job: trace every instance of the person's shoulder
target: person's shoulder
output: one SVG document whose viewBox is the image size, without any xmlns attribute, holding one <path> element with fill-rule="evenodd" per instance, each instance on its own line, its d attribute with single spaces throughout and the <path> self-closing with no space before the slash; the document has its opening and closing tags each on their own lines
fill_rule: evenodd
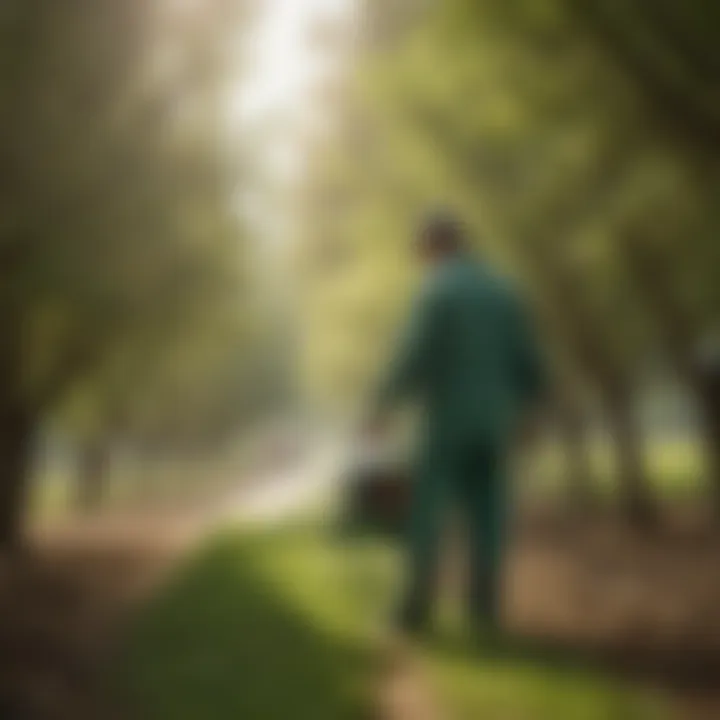
<svg viewBox="0 0 720 720">
<path fill-rule="evenodd" d="M 521 286 L 517 280 L 497 270 L 486 270 L 485 281 L 487 290 L 497 307 L 507 314 L 509 318 L 523 316 L 526 311 L 526 301 L 525 294 Z"/>
<path fill-rule="evenodd" d="M 499 270 L 486 264 L 478 265 L 478 270 L 476 276 L 479 283 L 491 293 L 500 299 L 504 299 L 510 302 L 519 295 L 516 282 L 506 274 Z"/>
</svg>

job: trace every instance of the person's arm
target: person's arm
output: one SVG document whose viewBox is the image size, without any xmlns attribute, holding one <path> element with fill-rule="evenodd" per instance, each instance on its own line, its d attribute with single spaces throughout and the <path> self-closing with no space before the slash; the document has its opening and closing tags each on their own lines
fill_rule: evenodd
<svg viewBox="0 0 720 720">
<path fill-rule="evenodd" d="M 381 383 L 375 399 L 374 412 L 376 417 L 383 415 L 394 405 L 417 392 L 422 386 L 427 377 L 428 367 L 432 363 L 434 355 L 441 350 L 440 345 L 439 332 L 441 325 L 442 300 L 436 285 L 427 286 L 415 303 L 400 339 L 399 346 L 394 353 L 389 369 Z"/>
</svg>

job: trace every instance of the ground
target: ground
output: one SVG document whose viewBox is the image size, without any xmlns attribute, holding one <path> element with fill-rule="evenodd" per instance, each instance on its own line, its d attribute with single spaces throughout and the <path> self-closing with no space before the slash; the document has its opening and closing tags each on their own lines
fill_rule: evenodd
<svg viewBox="0 0 720 720">
<path fill-rule="evenodd" d="M 380 544 L 342 545 L 327 528 L 238 531 L 220 536 L 178 568 L 172 561 L 193 538 L 193 528 L 170 524 L 163 535 L 135 526 L 123 534 L 120 527 L 41 537 L 33 555 L 14 567 L 3 566 L 0 593 L 0 717 L 9 720 L 93 719 L 211 720 L 229 718 L 336 720 L 392 714 L 393 720 L 433 718 L 511 720 L 660 720 L 664 717 L 700 720 L 720 717 L 720 540 L 716 535 L 678 528 L 642 538 L 612 520 L 599 517 L 576 524 L 545 518 L 524 519 L 517 531 L 508 586 L 507 624 L 518 640 L 501 646 L 469 644 L 450 607 L 437 632 L 409 654 L 415 667 L 407 673 L 406 653 L 381 649 L 392 586 L 393 554 Z M 392 695 L 404 694 L 405 715 L 393 705 Z M 459 574 L 451 569 L 444 586 L 455 589 Z M 433 710 L 407 712 L 413 703 Z"/>
</svg>

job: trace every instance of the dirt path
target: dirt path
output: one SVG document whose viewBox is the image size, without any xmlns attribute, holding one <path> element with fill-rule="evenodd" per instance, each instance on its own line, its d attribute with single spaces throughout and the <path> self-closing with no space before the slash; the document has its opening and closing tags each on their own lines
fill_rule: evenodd
<svg viewBox="0 0 720 720">
<path fill-rule="evenodd" d="M 507 621 L 513 632 L 589 660 L 629 681 L 665 691 L 677 705 L 680 719 L 715 720 L 720 717 L 720 533 L 716 530 L 697 526 L 691 517 L 676 514 L 662 531 L 639 535 L 614 518 L 578 519 L 572 523 L 540 518 L 524 527 L 514 550 L 508 586 Z"/>
<path fill-rule="evenodd" d="M 136 536 L 131 539 L 129 533 L 113 538 L 108 534 L 81 538 L 77 532 L 67 536 L 44 537 L 34 545 L 29 556 L 0 565 L 0 716 L 3 720 L 106 719 L 113 717 L 105 706 L 102 685 L 106 663 L 110 657 L 123 621 L 134 605 L 145 597 L 171 566 L 181 545 Z"/>
<path fill-rule="evenodd" d="M 386 647 L 382 648 L 384 660 L 378 692 L 378 720 L 447 720 L 425 669 L 419 660 L 420 654 L 409 641 L 398 637 L 388 639 Z"/>
</svg>

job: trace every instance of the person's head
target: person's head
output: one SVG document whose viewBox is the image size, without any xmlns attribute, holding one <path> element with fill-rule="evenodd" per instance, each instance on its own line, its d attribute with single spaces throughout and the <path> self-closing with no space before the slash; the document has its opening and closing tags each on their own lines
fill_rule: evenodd
<svg viewBox="0 0 720 720">
<path fill-rule="evenodd" d="M 465 249 L 465 236 L 463 228 L 459 220 L 451 213 L 447 211 L 439 211 L 431 214 L 424 221 L 420 229 L 417 246 L 421 258 L 430 263 L 435 263 L 459 254 Z"/>
</svg>

